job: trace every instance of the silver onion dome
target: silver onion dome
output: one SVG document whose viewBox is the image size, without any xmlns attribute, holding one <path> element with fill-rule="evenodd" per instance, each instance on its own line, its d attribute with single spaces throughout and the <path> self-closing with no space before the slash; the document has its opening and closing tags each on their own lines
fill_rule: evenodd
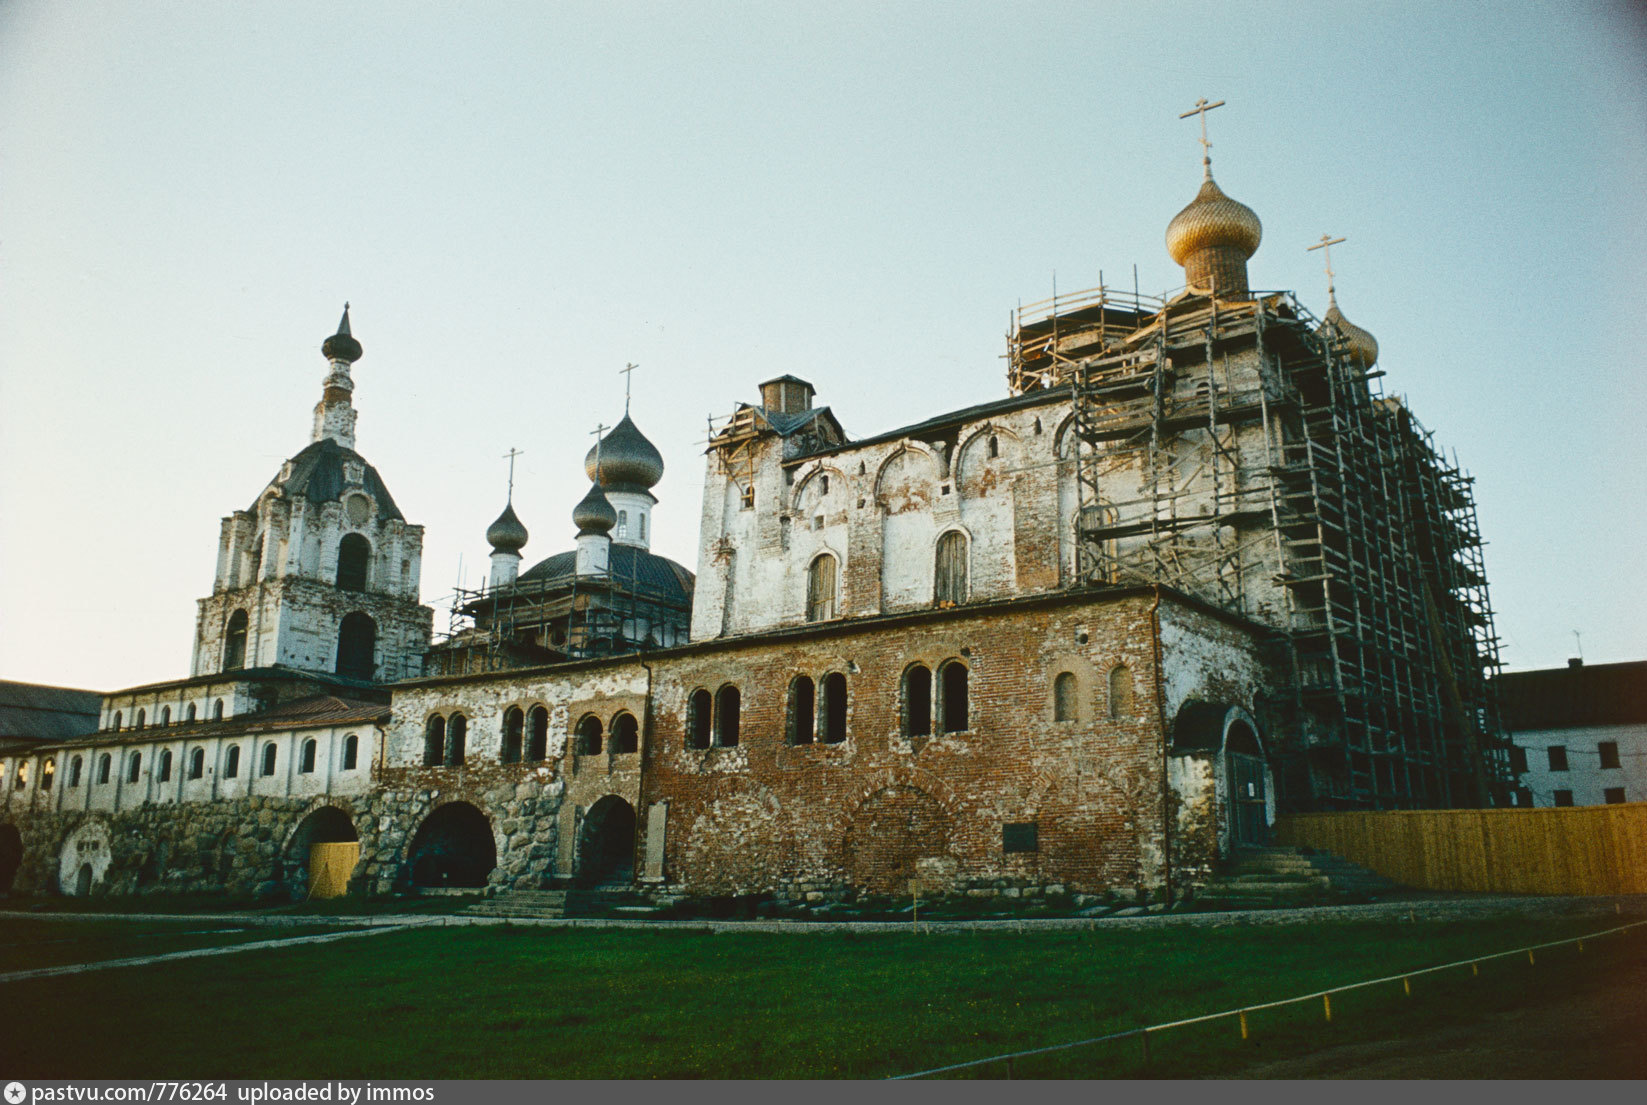
<svg viewBox="0 0 1647 1105">
<path fill-rule="evenodd" d="M 514 511 L 511 502 L 486 531 L 486 538 L 495 552 L 517 553 L 528 541 L 529 533 Z"/>
<path fill-rule="evenodd" d="M 579 533 L 606 534 L 617 525 L 617 514 L 598 482 L 592 484 L 588 494 L 575 506 L 572 517 Z"/>
<path fill-rule="evenodd" d="M 585 459 L 585 473 L 603 488 L 611 490 L 648 491 L 661 480 L 664 470 L 663 460 L 658 450 L 638 429 L 627 414 L 596 447 L 591 447 Z"/>
</svg>

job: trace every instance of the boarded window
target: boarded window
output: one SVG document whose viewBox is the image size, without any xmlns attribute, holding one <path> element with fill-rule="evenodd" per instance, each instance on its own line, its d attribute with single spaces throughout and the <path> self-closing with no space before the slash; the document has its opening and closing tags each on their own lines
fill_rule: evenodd
<svg viewBox="0 0 1647 1105">
<path fill-rule="evenodd" d="M 317 742 L 312 738 L 304 741 L 301 747 L 299 773 L 308 774 L 315 772 L 317 749 Z"/>
<path fill-rule="evenodd" d="M 968 545 L 965 535 L 957 531 L 949 531 L 939 538 L 936 550 L 935 583 L 935 602 L 939 604 L 958 604 L 966 601 L 968 585 L 968 565 L 967 561 Z"/>
<path fill-rule="evenodd" d="M 1060 672 L 1054 680 L 1054 720 L 1059 721 L 1078 721 L 1077 690 L 1077 680 L 1072 672 Z"/>
<path fill-rule="evenodd" d="M 501 751 L 501 761 L 506 764 L 519 763 L 522 758 L 524 738 L 524 726 L 525 720 L 523 711 L 517 707 L 512 707 L 505 712 L 503 723 L 503 739 Z"/>
<path fill-rule="evenodd" d="M 1616 769 L 1621 767 L 1620 762 L 1618 745 L 1615 741 L 1599 742 L 1598 747 L 1601 769 Z"/>
<path fill-rule="evenodd" d="M 792 680 L 789 690 L 787 729 L 788 744 L 801 745 L 812 743 L 814 738 L 816 698 L 814 681 L 809 676 L 799 675 Z"/>
<path fill-rule="evenodd" d="M 429 718 L 426 724 L 425 745 L 423 760 L 423 766 L 436 766 L 442 763 L 444 756 L 445 734 L 445 719 L 438 714 Z"/>
<path fill-rule="evenodd" d="M 942 730 L 946 733 L 964 732 L 969 728 L 969 671 L 965 664 L 958 661 L 950 661 L 940 669 L 940 709 Z"/>
<path fill-rule="evenodd" d="M 337 575 L 338 589 L 361 592 L 367 589 L 372 546 L 365 537 L 352 533 L 344 536 L 339 544 Z"/>
<path fill-rule="evenodd" d="M 932 672 L 922 664 L 915 664 L 905 671 L 903 703 L 904 729 L 906 736 L 926 736 L 932 733 Z"/>
<path fill-rule="evenodd" d="M 686 747 L 694 749 L 707 749 L 711 744 L 712 697 L 707 690 L 699 689 L 692 694 L 688 705 L 686 731 Z"/>
<path fill-rule="evenodd" d="M 539 706 L 533 709 L 530 716 L 531 733 L 527 751 L 527 759 L 533 762 L 543 761 L 547 754 L 548 713 L 545 707 Z"/>
<path fill-rule="evenodd" d="M 171 775 L 173 756 L 171 750 L 165 750 L 160 754 L 157 778 L 159 782 L 168 782 Z"/>
<path fill-rule="evenodd" d="M 357 735 L 349 734 L 345 740 L 342 770 L 356 770 L 358 762 L 358 752 L 359 740 Z"/>
<path fill-rule="evenodd" d="M 602 751 L 603 735 L 603 727 L 599 718 L 594 715 L 587 715 L 577 724 L 575 750 L 577 754 L 588 755 L 598 754 Z"/>
<path fill-rule="evenodd" d="M 447 733 L 445 762 L 447 766 L 461 766 L 466 760 L 467 719 L 463 714 L 453 714 L 447 724 Z"/>
<path fill-rule="evenodd" d="M 820 713 L 822 741 L 826 743 L 842 743 L 846 738 L 847 708 L 847 686 L 844 674 L 836 672 L 825 676 L 821 684 L 822 699 Z"/>
<path fill-rule="evenodd" d="M 612 719 L 610 734 L 610 749 L 615 754 L 628 754 L 638 752 L 638 723 L 636 718 L 628 712 L 622 712 Z"/>
<path fill-rule="evenodd" d="M 271 742 L 265 745 L 263 753 L 261 774 L 266 777 L 274 775 L 277 761 L 277 749 L 275 744 Z"/>
<path fill-rule="evenodd" d="M 189 778 L 193 780 L 202 779 L 204 775 L 205 761 L 205 756 L 203 748 L 195 748 L 190 754 Z"/>
<path fill-rule="evenodd" d="M 1553 772 L 1564 772 L 1569 770 L 1566 746 L 1549 746 L 1547 750 L 1549 770 Z"/>
<path fill-rule="evenodd" d="M 1111 669 L 1108 676 L 1108 698 L 1109 716 L 1113 719 L 1122 719 L 1128 717 L 1132 710 L 1132 677 L 1126 665 L 1120 664 Z"/>
<path fill-rule="evenodd" d="M 1033 822 L 1025 823 L 1007 823 L 1003 825 L 1003 853 L 1030 853 L 1038 851 L 1038 823 Z"/>
<path fill-rule="evenodd" d="M 337 649 L 336 674 L 348 678 L 371 680 L 375 672 L 374 656 L 376 627 L 373 619 L 363 612 L 356 611 L 346 615 L 340 624 Z"/>
<path fill-rule="evenodd" d="M 807 620 L 815 622 L 833 619 L 836 615 L 837 571 L 837 560 L 832 554 L 822 554 L 812 561 L 808 575 L 807 610 Z"/>
<path fill-rule="evenodd" d="M 716 695 L 715 710 L 715 743 L 722 747 L 735 747 L 739 741 L 741 697 L 738 687 L 728 684 L 720 688 Z"/>
<path fill-rule="evenodd" d="M 224 671 L 237 670 L 245 666 L 247 636 L 248 616 L 245 610 L 235 610 L 228 620 L 225 636 L 223 666 Z"/>
<path fill-rule="evenodd" d="M 236 745 L 230 747 L 227 752 L 223 774 L 225 778 L 237 778 L 239 773 L 240 747 Z"/>
</svg>

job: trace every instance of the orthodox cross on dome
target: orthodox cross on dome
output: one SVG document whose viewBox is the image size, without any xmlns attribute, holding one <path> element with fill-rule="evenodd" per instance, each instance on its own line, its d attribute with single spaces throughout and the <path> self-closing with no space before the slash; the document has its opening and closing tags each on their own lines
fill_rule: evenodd
<svg viewBox="0 0 1647 1105">
<path fill-rule="evenodd" d="M 507 502 L 512 505 L 512 493 L 515 464 L 515 458 L 520 455 L 523 455 L 523 451 L 517 450 L 512 446 L 508 453 L 504 455 L 504 459 L 508 460 L 509 464 L 508 487 L 508 495 Z"/>
<path fill-rule="evenodd" d="M 1307 247 L 1307 251 L 1324 250 L 1325 262 L 1325 270 L 1328 280 L 1329 301 L 1335 303 L 1334 274 L 1330 259 L 1330 249 L 1332 245 L 1344 243 L 1347 239 L 1343 237 L 1332 238 L 1329 234 L 1324 233 L 1319 242 L 1314 245 Z"/>
<path fill-rule="evenodd" d="M 1216 108 L 1225 106 L 1225 101 L 1218 101 L 1214 103 L 1208 103 L 1204 97 L 1198 99 L 1194 108 L 1179 115 L 1179 119 L 1187 118 L 1193 115 L 1200 115 L 1201 136 L 1199 141 L 1203 148 L 1203 161 L 1205 178 L 1210 179 L 1210 143 L 1207 136 L 1206 113 Z"/>
<path fill-rule="evenodd" d="M 630 407 L 630 398 L 632 378 L 632 372 L 636 370 L 639 366 L 633 363 L 626 363 L 626 368 L 619 370 L 621 374 L 625 375 L 625 414 L 628 415 Z"/>
<path fill-rule="evenodd" d="M 590 433 L 597 438 L 595 449 L 595 460 L 597 475 L 596 479 L 598 480 L 600 452 L 600 447 L 604 433 L 612 428 L 598 422 L 596 428 Z"/>
</svg>

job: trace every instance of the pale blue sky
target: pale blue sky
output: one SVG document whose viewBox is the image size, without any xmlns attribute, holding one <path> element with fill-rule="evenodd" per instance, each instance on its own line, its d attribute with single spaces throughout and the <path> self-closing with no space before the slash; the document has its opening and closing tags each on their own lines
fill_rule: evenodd
<svg viewBox="0 0 1647 1105">
<path fill-rule="evenodd" d="M 1200 180 L 1195 125 L 1176 117 L 1202 96 L 1229 101 L 1209 118 L 1218 181 L 1263 218 L 1264 242 L 1249 268 L 1255 287 L 1297 289 L 1319 313 L 1326 304 L 1319 254 L 1305 251 L 1324 231 L 1350 238 L 1334 255 L 1342 309 L 1380 339 L 1385 380 L 1474 474 L 1505 658 L 1512 668 L 1561 664 L 1580 629 L 1590 662 L 1647 657 L 1641 559 L 1647 547 L 1641 263 L 1647 252 L 1647 52 L 1640 29 L 1614 4 L 1008 4 L 74 3 L 10 0 L 0 18 L 0 677 L 106 688 L 187 674 L 196 598 L 210 592 L 220 517 L 249 503 L 307 436 L 324 368 L 318 349 L 348 298 L 366 355 L 356 368 L 359 442 L 410 520 L 425 524 L 424 599 L 484 570 L 484 528 L 503 505 L 506 449 L 524 448 L 515 495 L 532 561 L 570 546 L 589 429 L 622 413 L 621 365 L 638 361 L 634 416 L 666 456 L 655 548 L 695 569 L 704 423 L 783 371 L 809 378 L 855 436 L 1004 394 L 1003 336 L 1013 304 L 1109 280 L 1157 292 L 1182 284 L 1161 235 Z"/>
</svg>

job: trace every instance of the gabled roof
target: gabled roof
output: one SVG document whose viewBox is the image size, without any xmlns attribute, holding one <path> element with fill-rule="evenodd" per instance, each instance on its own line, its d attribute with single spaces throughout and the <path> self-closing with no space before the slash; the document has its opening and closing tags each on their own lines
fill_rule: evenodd
<svg viewBox="0 0 1647 1105">
<path fill-rule="evenodd" d="M 1496 679 L 1504 725 L 1511 732 L 1647 723 L 1647 660 L 1506 673 Z"/>
<path fill-rule="evenodd" d="M 94 691 L 0 680 L 0 740 L 61 741 L 95 731 L 98 725 L 102 694 Z"/>
</svg>

